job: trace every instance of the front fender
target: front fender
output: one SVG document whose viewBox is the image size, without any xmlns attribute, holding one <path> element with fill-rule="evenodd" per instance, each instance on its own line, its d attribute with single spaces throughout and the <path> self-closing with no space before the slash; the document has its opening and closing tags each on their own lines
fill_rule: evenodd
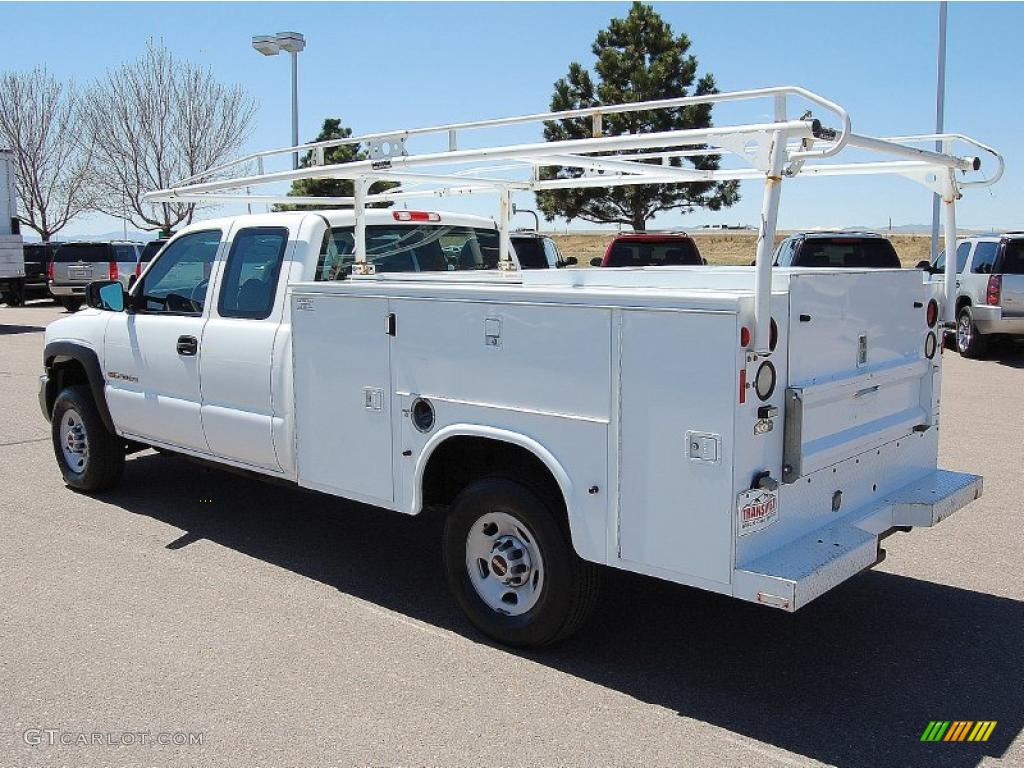
<svg viewBox="0 0 1024 768">
<path fill-rule="evenodd" d="M 94 350 L 78 342 L 66 341 L 53 341 L 46 344 L 43 355 L 44 368 L 48 377 L 45 394 L 47 411 L 52 413 L 52 408 L 58 394 L 59 378 L 53 374 L 52 370 L 54 366 L 62 362 L 72 360 L 80 364 L 85 372 L 90 390 L 99 415 L 107 429 L 112 433 L 116 432 L 105 398 L 105 381 L 98 358 Z"/>
</svg>

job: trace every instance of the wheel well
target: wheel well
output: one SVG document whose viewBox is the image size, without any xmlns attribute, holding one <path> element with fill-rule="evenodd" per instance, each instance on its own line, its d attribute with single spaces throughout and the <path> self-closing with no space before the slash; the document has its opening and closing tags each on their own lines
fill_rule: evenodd
<svg viewBox="0 0 1024 768">
<path fill-rule="evenodd" d="M 89 386 L 88 375 L 82 363 L 74 358 L 65 358 L 57 357 L 47 366 L 49 374 L 49 380 L 46 393 L 46 402 L 48 411 L 52 411 L 57 396 L 65 387 L 80 385 Z"/>
<path fill-rule="evenodd" d="M 429 458 L 423 477 L 423 507 L 450 505 L 461 491 L 474 481 L 487 476 L 504 476 L 524 483 L 559 509 L 566 523 L 565 501 L 558 483 L 548 467 L 534 454 L 521 446 L 495 439 L 470 436 L 456 436 L 448 439 L 435 449 Z"/>
</svg>

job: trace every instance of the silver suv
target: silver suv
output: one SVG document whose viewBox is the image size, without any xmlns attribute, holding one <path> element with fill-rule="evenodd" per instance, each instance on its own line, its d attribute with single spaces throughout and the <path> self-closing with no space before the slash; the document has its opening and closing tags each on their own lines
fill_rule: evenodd
<svg viewBox="0 0 1024 768">
<path fill-rule="evenodd" d="M 957 281 L 957 317 L 956 340 L 957 349 L 963 356 L 974 358 L 983 356 L 995 339 L 1006 336 L 1024 336 L 1024 232 L 1008 232 L 972 236 L 958 240 L 956 255 Z M 934 263 L 922 262 L 918 265 L 940 279 L 945 267 L 945 252 L 937 257 Z"/>
<path fill-rule="evenodd" d="M 70 311 L 76 311 L 84 301 L 86 285 L 96 280 L 119 279 L 127 289 L 131 275 L 136 275 L 142 244 L 128 241 L 115 241 L 93 242 L 82 241 L 61 244 L 53 257 L 50 281 L 50 292 L 58 302 Z"/>
</svg>

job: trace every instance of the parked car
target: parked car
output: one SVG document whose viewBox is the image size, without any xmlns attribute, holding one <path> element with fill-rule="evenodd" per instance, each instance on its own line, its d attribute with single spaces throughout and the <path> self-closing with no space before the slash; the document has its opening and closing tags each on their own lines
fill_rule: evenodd
<svg viewBox="0 0 1024 768">
<path fill-rule="evenodd" d="M 673 233 L 626 233 L 617 235 L 608 245 L 603 258 L 595 258 L 590 261 L 592 266 L 605 267 L 689 266 L 706 264 L 692 238 L 684 232 Z"/>
<path fill-rule="evenodd" d="M 140 258 L 141 244 L 129 241 L 80 241 L 61 244 L 53 258 L 49 285 L 50 291 L 56 300 L 69 311 L 77 311 L 84 301 L 86 285 L 96 280 L 119 280 L 127 288 L 131 277 L 136 274 Z"/>
<path fill-rule="evenodd" d="M 878 269 L 883 268 L 901 268 L 901 262 L 891 242 L 881 235 L 871 232 L 836 231 L 832 232 L 801 232 L 788 237 L 780 243 L 774 254 L 773 265 L 787 267 Z"/>
<path fill-rule="evenodd" d="M 519 231 L 511 234 L 510 238 L 521 269 L 548 269 L 563 268 L 577 263 L 576 257 L 563 257 L 552 238 L 533 231 Z"/>
<path fill-rule="evenodd" d="M 5 294 L 4 299 L 9 306 L 20 306 L 27 300 L 34 298 L 52 298 L 48 285 L 49 268 L 53 255 L 59 244 L 55 243 L 25 243 L 24 248 L 24 267 L 25 275 L 22 281 L 11 284 Z"/>
<path fill-rule="evenodd" d="M 956 253 L 957 267 L 956 334 L 955 341 L 958 351 L 965 357 L 975 358 L 983 356 L 996 338 L 1012 336 L 1024 336 L 1024 231 L 978 235 L 959 240 Z M 932 264 L 924 260 L 917 265 L 940 280 L 945 268 L 945 251 Z"/>
</svg>

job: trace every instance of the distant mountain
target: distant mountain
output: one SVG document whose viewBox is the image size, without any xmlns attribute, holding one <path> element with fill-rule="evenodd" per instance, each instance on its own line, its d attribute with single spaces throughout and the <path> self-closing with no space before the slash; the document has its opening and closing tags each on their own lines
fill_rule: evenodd
<svg viewBox="0 0 1024 768">
<path fill-rule="evenodd" d="M 101 233 L 89 232 L 78 233 L 61 231 L 53 240 L 57 242 L 65 242 L 79 240 L 101 241 L 110 240 L 124 240 L 147 242 L 156 238 L 156 232 L 145 232 L 129 229 L 126 236 L 123 229 L 119 229 Z M 40 242 L 40 237 L 23 226 L 22 233 L 25 242 Z"/>
</svg>

